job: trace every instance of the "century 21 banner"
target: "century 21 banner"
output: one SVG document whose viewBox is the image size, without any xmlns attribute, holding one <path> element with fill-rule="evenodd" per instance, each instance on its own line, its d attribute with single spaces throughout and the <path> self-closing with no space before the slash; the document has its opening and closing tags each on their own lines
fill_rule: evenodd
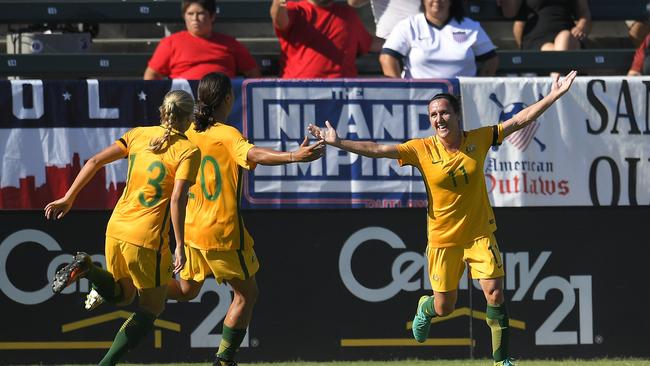
<svg viewBox="0 0 650 366">
<path fill-rule="evenodd" d="M 419 296 L 431 293 L 426 264 L 426 210 L 422 208 L 392 208 L 377 210 L 246 210 L 245 223 L 255 240 L 255 248 L 261 267 L 256 276 L 260 294 L 238 361 L 243 363 L 296 360 L 441 359 L 476 357 L 487 358 L 491 352 L 491 334 L 485 322 L 486 303 L 479 285 L 464 278 L 460 282 L 456 312 L 435 320 L 426 343 L 416 343 L 410 329 Z M 650 206 L 640 207 L 560 207 L 495 208 L 499 229 L 496 233 L 506 273 L 504 286 L 510 320 L 510 354 L 519 359 L 630 357 L 650 357 L 649 340 L 650 318 L 645 316 L 650 299 L 645 277 L 640 275 L 650 253 L 646 238 Z M 85 250 L 98 265 L 104 265 L 104 230 L 110 211 L 73 210 L 60 222 L 46 221 L 40 211 L 0 211 L 0 303 L 3 311 L 0 332 L 0 365 L 96 363 L 110 346 L 115 333 L 134 309 L 105 304 L 91 311 L 84 310 L 84 298 L 90 287 L 85 278 L 54 296 L 49 285 L 52 274 L 78 250 Z M 208 277 L 198 297 L 186 304 L 169 300 L 149 337 L 125 356 L 124 362 L 137 363 L 211 362 L 221 338 L 223 320 L 233 298 L 232 290 Z"/>
</svg>

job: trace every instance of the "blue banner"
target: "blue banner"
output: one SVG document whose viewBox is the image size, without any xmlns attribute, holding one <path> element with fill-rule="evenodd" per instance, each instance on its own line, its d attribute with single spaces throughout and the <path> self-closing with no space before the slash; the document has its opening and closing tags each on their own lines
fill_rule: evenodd
<svg viewBox="0 0 650 366">
<path fill-rule="evenodd" d="M 387 79 L 346 80 L 309 81 L 265 80 L 244 81 L 243 89 L 244 116 L 243 132 L 253 144 L 279 150 L 295 150 L 304 139 L 307 125 L 313 123 L 322 127 L 327 119 L 342 138 L 375 140 L 380 143 L 397 144 L 413 138 L 429 136 L 433 134 L 427 115 L 427 103 L 432 96 L 440 92 L 458 93 L 458 80 L 395 81 Z M 396 160 L 367 158 L 329 147 L 325 158 L 312 162 L 269 167 L 258 166 L 246 182 L 243 196 L 248 207 L 264 208 L 279 207 L 359 208 L 364 207 L 426 207 L 426 191 L 418 171 L 412 167 L 400 167 Z"/>
</svg>

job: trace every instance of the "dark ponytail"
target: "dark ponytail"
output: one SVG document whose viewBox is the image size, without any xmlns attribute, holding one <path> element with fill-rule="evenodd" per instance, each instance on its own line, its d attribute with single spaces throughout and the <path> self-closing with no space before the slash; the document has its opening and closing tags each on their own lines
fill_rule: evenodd
<svg viewBox="0 0 650 366">
<path fill-rule="evenodd" d="M 232 87 L 231 82 L 228 76 L 222 73 L 215 72 L 205 75 L 200 81 L 198 87 L 198 98 L 196 102 L 195 121 L 195 130 L 200 132 L 205 130 L 216 122 L 212 116 L 215 110 L 218 109 L 225 100 L 226 96 L 230 94 Z"/>
</svg>

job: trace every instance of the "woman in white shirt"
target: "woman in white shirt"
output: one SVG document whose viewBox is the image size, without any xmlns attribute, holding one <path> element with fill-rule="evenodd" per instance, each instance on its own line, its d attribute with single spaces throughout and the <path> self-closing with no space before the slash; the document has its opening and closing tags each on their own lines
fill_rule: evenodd
<svg viewBox="0 0 650 366">
<path fill-rule="evenodd" d="M 411 16 L 399 22 L 393 30 L 383 46 L 379 60 L 384 76 L 399 78 L 453 78 L 459 76 L 487 76 L 494 75 L 498 66 L 498 59 L 495 46 L 478 22 L 464 16 L 463 0 L 422 0 L 423 13 Z"/>
</svg>

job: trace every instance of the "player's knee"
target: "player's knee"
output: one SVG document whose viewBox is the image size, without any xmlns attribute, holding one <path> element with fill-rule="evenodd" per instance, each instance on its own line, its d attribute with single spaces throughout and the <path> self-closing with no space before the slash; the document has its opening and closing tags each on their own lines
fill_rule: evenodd
<svg viewBox="0 0 650 366">
<path fill-rule="evenodd" d="M 252 307 L 257 301 L 259 294 L 259 290 L 255 287 L 239 292 L 235 293 L 235 297 L 233 300 L 234 302 L 239 304 L 244 307 Z"/>
<path fill-rule="evenodd" d="M 179 301 L 184 302 L 189 301 L 195 298 L 199 295 L 201 288 L 202 287 L 198 287 L 192 286 L 186 289 L 183 289 L 181 296 L 178 300 Z"/>
<path fill-rule="evenodd" d="M 503 290 L 499 289 L 494 289 L 486 293 L 486 300 L 488 304 L 498 305 L 502 304 L 505 300 Z"/>
</svg>

